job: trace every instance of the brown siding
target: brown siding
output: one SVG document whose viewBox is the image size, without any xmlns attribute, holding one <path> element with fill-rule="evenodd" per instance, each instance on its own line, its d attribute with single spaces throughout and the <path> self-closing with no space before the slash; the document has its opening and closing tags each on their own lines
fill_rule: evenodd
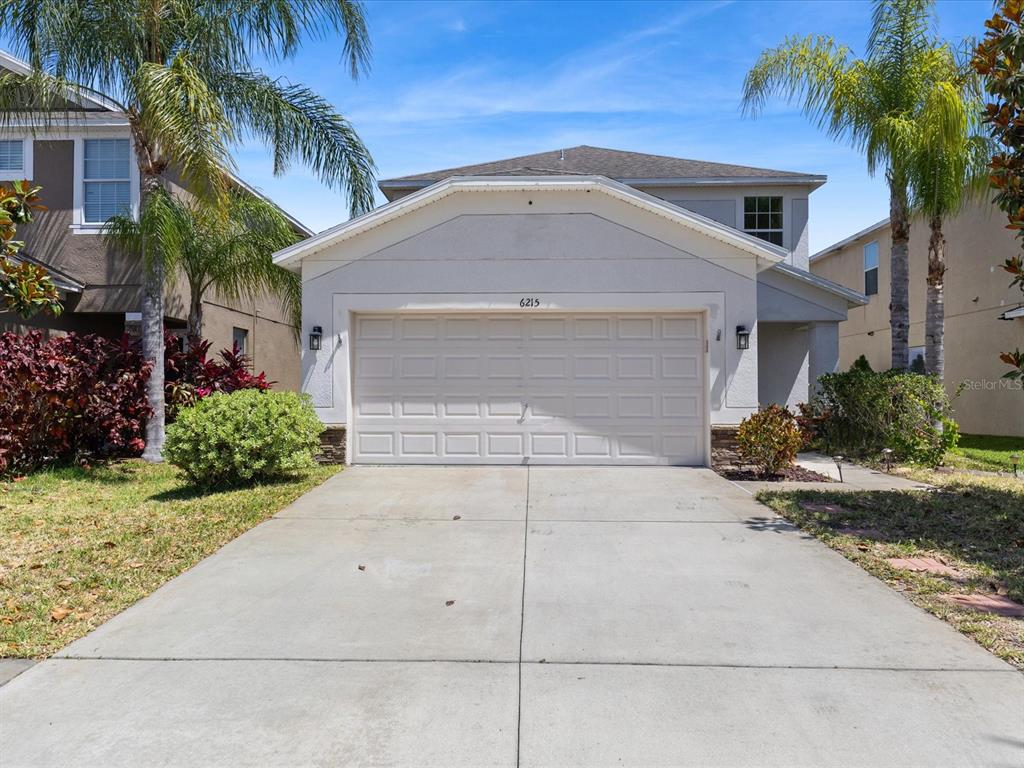
<svg viewBox="0 0 1024 768">
<path fill-rule="evenodd" d="M 42 328 L 55 332 L 97 333 L 112 338 L 118 338 L 124 330 L 124 313 L 140 311 L 142 272 L 137 259 L 107 247 L 101 235 L 72 233 L 74 190 L 74 142 L 70 140 L 45 140 L 34 143 L 34 183 L 43 187 L 41 197 L 48 210 L 38 214 L 33 222 L 19 229 L 19 237 L 26 242 L 26 252 L 86 285 L 81 295 L 71 296 L 60 319 L 39 315 L 27 323 L 16 316 L 0 314 L 0 330 L 23 332 L 30 328 Z M 299 386 L 299 347 L 292 329 L 278 302 L 268 296 L 257 301 L 230 301 L 209 294 L 206 298 L 204 335 L 210 340 L 214 351 L 231 347 L 233 326 L 249 329 L 250 350 L 256 371 L 264 370 L 278 388 L 297 390 Z M 184 275 L 168 284 L 165 310 L 170 326 L 182 326 L 187 315 L 188 285 Z"/>
<path fill-rule="evenodd" d="M 1020 292 L 1008 289 L 1009 276 L 998 267 L 1002 261 L 1020 250 L 1011 232 L 1005 229 L 1001 212 L 986 201 L 971 205 L 945 225 L 947 269 L 945 285 L 945 375 L 947 391 L 953 396 L 963 381 L 969 384 L 953 402 L 962 431 L 970 433 L 1024 435 L 1024 392 L 1012 389 L 1000 378 L 1008 368 L 997 359 L 1000 352 L 1024 346 L 1024 320 L 1000 321 L 997 315 L 1021 302 Z M 863 290 L 862 247 L 873 239 L 879 242 L 879 292 L 867 306 L 850 309 L 847 321 L 840 324 L 840 367 L 847 367 L 862 353 L 876 370 L 887 370 L 890 364 L 889 299 L 890 284 L 889 271 L 890 233 L 887 225 L 811 263 L 812 272 L 857 290 Z M 924 220 L 913 221 L 910 242 L 910 346 L 919 347 L 925 344 L 924 329 L 928 227 Z"/>
<path fill-rule="evenodd" d="M 115 312 L 138 311 L 140 299 L 141 272 L 135 259 L 107 247 L 101 234 L 74 234 L 70 228 L 73 219 L 74 143 L 69 140 L 35 141 L 34 146 L 34 183 L 41 186 L 42 201 L 49 210 L 39 213 L 32 223 L 21 228 L 19 235 L 24 239 L 26 251 L 36 258 L 75 278 L 86 286 L 75 312 Z"/>
<path fill-rule="evenodd" d="M 292 326 L 269 311 L 274 308 L 275 302 L 268 300 L 242 310 L 214 302 L 204 302 L 203 337 L 211 341 L 213 352 L 232 348 L 233 328 L 245 328 L 248 332 L 248 351 L 255 372 L 264 371 L 269 380 L 276 382 L 275 388 L 297 391 L 300 387 L 299 345 Z"/>
</svg>

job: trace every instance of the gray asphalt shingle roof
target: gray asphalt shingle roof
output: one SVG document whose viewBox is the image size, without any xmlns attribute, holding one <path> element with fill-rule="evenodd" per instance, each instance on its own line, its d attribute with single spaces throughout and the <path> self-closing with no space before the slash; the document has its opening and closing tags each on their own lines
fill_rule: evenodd
<svg viewBox="0 0 1024 768">
<path fill-rule="evenodd" d="M 648 154 L 581 145 L 574 147 L 478 164 L 445 169 L 384 180 L 382 184 L 397 186 L 402 182 L 411 182 L 418 186 L 420 182 L 432 182 L 455 176 L 474 176 L 599 175 L 618 180 L 657 179 L 730 179 L 749 178 L 786 180 L 807 179 L 809 174 Z"/>
</svg>

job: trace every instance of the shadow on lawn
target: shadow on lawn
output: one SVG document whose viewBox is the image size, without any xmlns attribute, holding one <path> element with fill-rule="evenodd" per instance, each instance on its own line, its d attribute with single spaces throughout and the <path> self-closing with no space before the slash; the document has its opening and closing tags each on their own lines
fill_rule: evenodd
<svg viewBox="0 0 1024 768">
<path fill-rule="evenodd" d="M 849 534 L 865 540 L 901 545 L 948 554 L 967 564 L 989 568 L 998 580 L 1006 583 L 1010 599 L 1024 601 L 1024 486 L 996 487 L 989 485 L 951 483 L 934 490 L 886 491 L 849 491 L 811 490 L 762 492 L 758 497 L 793 523 L 813 533 Z"/>
<path fill-rule="evenodd" d="M 811 539 L 815 537 L 803 531 L 796 525 L 787 520 L 774 517 L 750 517 L 743 521 L 746 527 L 756 532 L 785 533 L 790 533 L 797 532 L 802 538 Z"/>
<path fill-rule="evenodd" d="M 291 474 L 255 482 L 207 486 L 191 483 L 183 475 L 181 480 L 182 484 L 177 487 L 150 495 L 149 500 L 159 502 L 166 502 L 187 501 L 202 498 L 207 498 L 222 494 L 229 494 L 241 491 L 250 491 L 263 488 L 288 485 L 302 478 L 302 474 Z"/>
</svg>

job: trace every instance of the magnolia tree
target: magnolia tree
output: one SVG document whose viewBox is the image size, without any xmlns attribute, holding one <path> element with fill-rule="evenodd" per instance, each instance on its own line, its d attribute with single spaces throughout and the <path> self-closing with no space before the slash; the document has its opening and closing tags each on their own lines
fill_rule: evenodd
<svg viewBox="0 0 1024 768">
<path fill-rule="evenodd" d="M 1022 24 L 1024 0 L 1002 0 L 995 15 L 985 23 L 988 31 L 975 50 L 974 68 L 984 79 L 986 90 L 992 100 L 986 107 L 985 121 L 1000 149 L 990 161 L 990 183 L 997 191 L 994 201 L 1008 216 L 1008 229 L 1014 230 L 1024 249 L 1024 74 L 1024 28 Z M 1011 287 L 1020 290 L 1024 299 L 1024 256 L 1019 252 L 1003 262 L 1002 268 L 1012 276 Z M 1018 348 L 1001 354 L 1000 359 L 1012 368 L 1004 377 L 1024 380 L 1024 353 Z"/>
<path fill-rule="evenodd" d="M 26 181 L 15 181 L 8 186 L 0 185 L 0 311 L 12 311 L 24 318 L 28 318 L 40 311 L 46 311 L 54 315 L 60 314 L 62 308 L 57 290 L 45 269 L 27 261 L 16 258 L 23 246 L 22 242 L 15 240 L 17 226 L 32 221 L 33 211 L 44 210 L 44 206 L 40 205 L 38 194 L 40 187 L 33 187 Z"/>
</svg>

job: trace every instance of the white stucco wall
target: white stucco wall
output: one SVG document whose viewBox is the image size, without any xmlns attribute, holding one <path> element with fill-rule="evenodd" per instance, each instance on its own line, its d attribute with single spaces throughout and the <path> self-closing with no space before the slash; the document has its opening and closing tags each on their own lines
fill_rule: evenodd
<svg viewBox="0 0 1024 768">
<path fill-rule="evenodd" d="M 823 374 L 836 372 L 839 368 L 839 338 L 838 323 L 830 322 L 817 322 L 811 324 L 809 330 L 809 377 L 812 394 L 816 380 Z"/>
<path fill-rule="evenodd" d="M 735 424 L 758 406 L 757 262 L 750 254 L 655 214 L 594 191 L 512 191 L 455 193 L 302 260 L 304 335 L 316 324 L 325 329 L 322 350 L 303 354 L 303 388 L 312 395 L 320 417 L 327 423 L 347 424 L 349 405 L 349 325 L 352 313 L 374 309 L 430 311 L 477 310 L 521 312 L 566 311 L 701 311 L 707 321 L 710 423 Z M 749 350 L 736 350 L 735 329 L 740 324 L 752 330 Z M 522 310 L 518 301 L 525 296 L 540 299 L 540 309 Z"/>
<path fill-rule="evenodd" d="M 795 408 L 797 404 L 808 400 L 809 388 L 809 332 L 807 324 L 761 322 L 759 326 L 759 397 L 761 406 L 774 403 Z"/>
</svg>

